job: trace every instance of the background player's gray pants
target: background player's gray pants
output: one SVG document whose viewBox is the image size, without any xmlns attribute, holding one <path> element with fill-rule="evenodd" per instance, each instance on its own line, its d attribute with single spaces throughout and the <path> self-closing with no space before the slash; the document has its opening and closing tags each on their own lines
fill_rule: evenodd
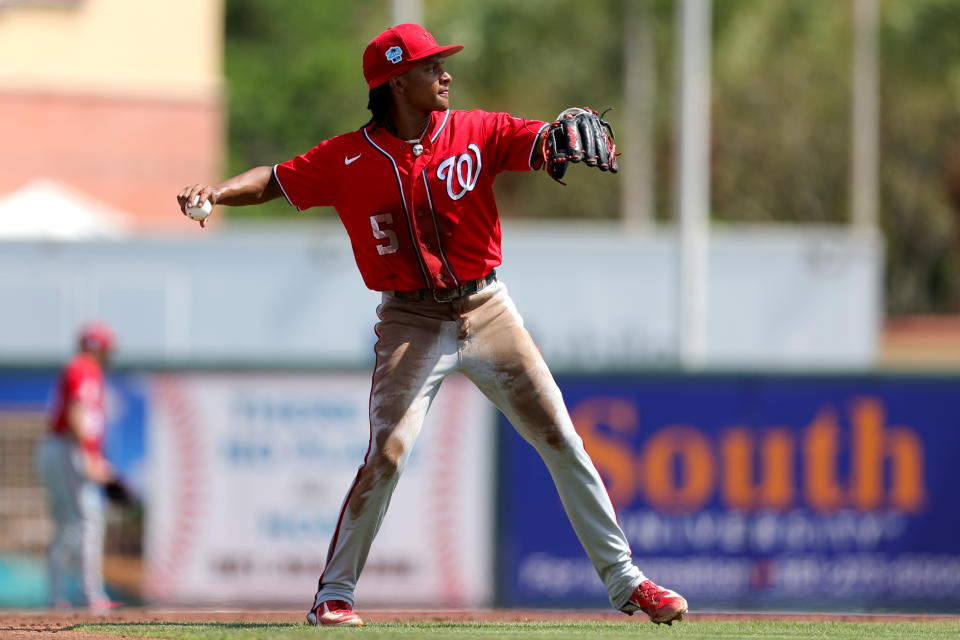
<svg viewBox="0 0 960 640">
<path fill-rule="evenodd" d="M 607 589 L 611 603 L 616 609 L 625 604 L 635 587 L 646 578 L 632 563 L 629 546 L 618 524 L 610 498 L 571 421 L 558 388 L 503 284 L 497 281 L 479 293 L 447 303 L 401 301 L 385 295 L 378 309 L 376 360 L 370 404 L 371 440 L 369 451 L 344 502 L 339 524 L 330 544 L 327 565 L 321 577 L 315 604 L 328 600 L 344 600 L 352 604 L 356 583 L 429 407 L 444 377 L 458 370 L 472 380 L 508 418 L 520 434 L 538 451 L 549 469 L 574 530 Z"/>
<path fill-rule="evenodd" d="M 104 534 L 104 515 L 103 499 L 99 485 L 86 479 L 83 469 L 83 457 L 78 445 L 70 438 L 51 434 L 42 441 L 35 452 L 35 465 L 48 493 L 50 513 L 56 529 L 47 550 L 48 575 L 51 604 L 56 605 L 68 599 L 64 589 L 68 567 L 79 565 L 82 594 L 86 604 L 90 605 L 107 600 L 102 573 Z"/>
</svg>

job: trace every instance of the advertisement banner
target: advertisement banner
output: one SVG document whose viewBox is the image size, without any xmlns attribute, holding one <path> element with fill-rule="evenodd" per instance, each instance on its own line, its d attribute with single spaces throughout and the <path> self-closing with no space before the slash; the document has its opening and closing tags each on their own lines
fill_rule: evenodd
<svg viewBox="0 0 960 640">
<path fill-rule="evenodd" d="M 823 610 L 922 607 L 927 610 L 954 608 L 960 604 L 960 550 L 957 464 L 960 456 L 960 379 L 944 377 L 697 377 L 570 377 L 558 379 L 575 424 L 607 486 L 637 564 L 649 578 L 685 594 L 693 609 L 788 607 Z M 503 422 L 499 602 L 509 606 L 608 606 L 605 591 L 568 523 L 551 480 L 534 450 Z"/>
<path fill-rule="evenodd" d="M 345 496 L 366 453 L 369 440 L 368 402 L 370 374 L 190 373 L 151 376 L 149 421 L 150 503 L 146 536 L 147 598 L 154 603 L 298 603 L 309 609 Z M 475 387 L 461 376 L 451 376 L 439 391 L 396 491 L 357 588 L 357 598 L 367 606 L 477 606 L 490 603 L 492 595 L 492 445 L 494 437 L 492 408 Z"/>
</svg>

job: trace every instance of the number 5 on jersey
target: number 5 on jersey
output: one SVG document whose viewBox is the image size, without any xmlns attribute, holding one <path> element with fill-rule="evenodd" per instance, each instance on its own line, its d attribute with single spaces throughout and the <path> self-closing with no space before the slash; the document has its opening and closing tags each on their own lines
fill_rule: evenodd
<svg viewBox="0 0 960 640">
<path fill-rule="evenodd" d="M 377 247 L 378 254 L 382 256 L 395 253 L 398 249 L 398 237 L 395 231 L 388 229 L 382 229 L 380 225 L 388 225 L 393 223 L 393 217 L 391 213 L 386 213 L 382 214 L 370 216 L 370 220 L 374 238 L 381 240 L 388 240 L 387 244 L 378 244 Z"/>
</svg>

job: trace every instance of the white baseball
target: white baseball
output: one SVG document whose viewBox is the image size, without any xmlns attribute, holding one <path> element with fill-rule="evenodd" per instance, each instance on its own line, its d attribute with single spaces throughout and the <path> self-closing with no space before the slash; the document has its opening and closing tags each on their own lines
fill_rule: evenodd
<svg viewBox="0 0 960 640">
<path fill-rule="evenodd" d="M 194 199 L 192 206 L 188 206 L 186 210 L 187 216 L 196 221 L 201 221 L 207 218 L 212 211 L 212 204 L 206 199 L 200 206 L 196 206 L 197 199 Z"/>
</svg>

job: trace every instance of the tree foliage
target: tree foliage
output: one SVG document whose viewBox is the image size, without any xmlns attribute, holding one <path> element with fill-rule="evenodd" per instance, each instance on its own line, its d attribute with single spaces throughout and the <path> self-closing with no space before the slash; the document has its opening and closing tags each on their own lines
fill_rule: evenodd
<svg viewBox="0 0 960 640">
<path fill-rule="evenodd" d="M 852 9 L 846 0 L 713 0 L 712 149 L 712 217 L 717 221 L 846 223 L 849 217 L 849 164 Z M 958 267 L 960 179 L 960 3 L 950 0 L 881 0 L 881 224 L 887 241 L 886 302 L 891 313 L 960 311 Z M 656 218 L 671 219 L 676 2 L 669 0 L 597 0 L 589 2 L 546 0 L 486 0 L 474 3 L 424 0 L 425 23 L 441 43 L 462 43 L 467 47 L 446 63 L 454 78 L 450 99 L 454 107 L 506 111 L 524 117 L 547 120 L 567 106 L 614 107 L 609 117 L 615 127 L 624 120 L 623 81 L 624 14 L 627 2 L 649 2 L 656 45 Z M 368 117 L 360 59 L 368 41 L 391 22 L 389 0 L 227 0 L 226 68 L 229 90 L 229 173 L 285 160 L 324 139 L 361 126 Z M 616 218 L 620 211 L 618 177 L 573 168 L 565 189 L 541 175 L 507 174 L 498 179 L 498 199 L 502 216 Z M 254 215 L 289 215 L 293 211 L 281 202 L 243 212 Z M 630 145 L 629 138 L 618 135 L 618 145 Z"/>
<path fill-rule="evenodd" d="M 888 0 L 883 3 L 881 105 L 882 132 L 881 181 L 882 224 L 887 240 L 886 296 L 888 308 L 895 312 L 960 312 L 960 196 L 960 11 L 960 4 L 949 0 Z"/>
<path fill-rule="evenodd" d="M 360 126 L 369 118 L 365 108 L 367 98 L 360 60 L 365 44 L 390 20 L 387 2 L 373 0 L 352 0 L 348 2 L 308 2 L 301 0 L 227 0 L 226 5 L 226 36 L 225 69 L 228 86 L 228 173 L 232 175 L 254 166 L 279 163 L 308 150 L 320 141 Z M 230 215 L 293 215 L 296 211 L 284 203 L 276 201 L 260 207 L 232 211 Z"/>
</svg>

